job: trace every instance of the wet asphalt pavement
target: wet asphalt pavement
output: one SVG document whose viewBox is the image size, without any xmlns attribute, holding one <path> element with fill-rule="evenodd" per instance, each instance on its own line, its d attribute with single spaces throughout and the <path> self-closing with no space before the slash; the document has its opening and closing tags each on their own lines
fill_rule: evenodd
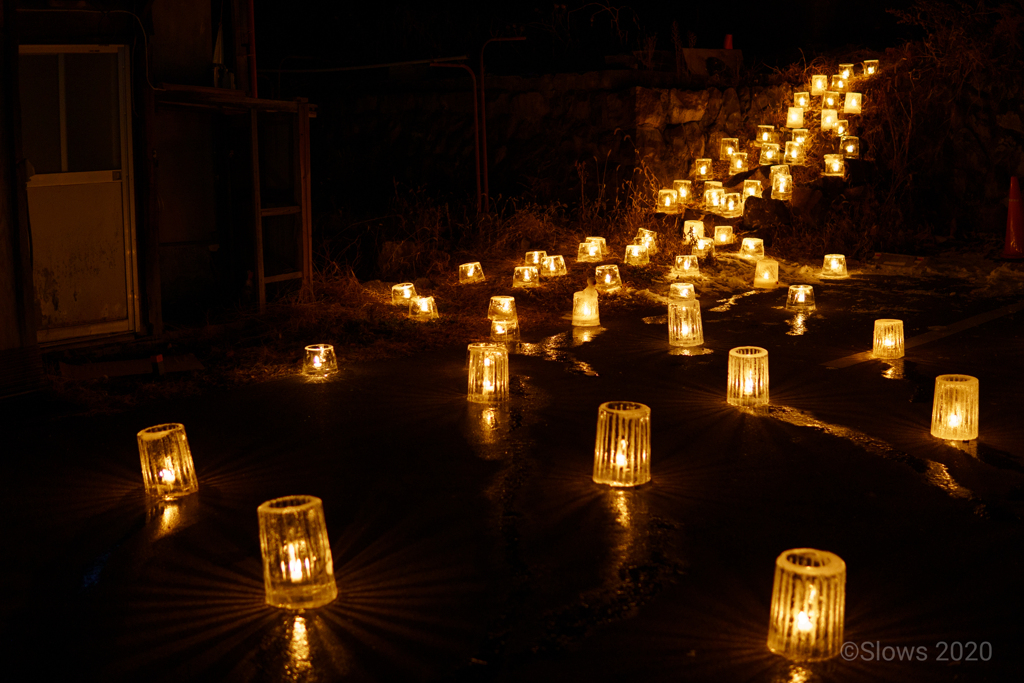
<svg viewBox="0 0 1024 683">
<path fill-rule="evenodd" d="M 3 653 L 9 680 L 476 681 L 1024 681 L 1024 313 L 1019 311 L 910 349 L 902 363 L 871 360 L 835 370 L 825 364 L 870 349 L 874 318 L 903 318 L 908 339 L 1019 300 L 972 298 L 958 281 L 861 276 L 815 286 L 818 310 L 805 318 L 784 310 L 785 288 L 729 298 L 701 297 L 707 354 L 682 356 L 668 347 L 664 305 L 603 320 L 598 330 L 523 330 L 523 345 L 510 361 L 512 399 L 498 408 L 467 404 L 464 348 L 348 368 L 326 383 L 292 378 L 197 397 L 156 402 L 122 414 L 50 419 L 42 396 L 0 403 L 3 444 Z M 832 550 L 847 563 L 846 634 L 851 658 L 798 667 L 767 651 L 766 642 L 775 556 L 793 546 Z M 323 498 L 339 590 L 335 603 L 299 614 L 264 605 L 256 508 L 264 499 L 308 493 Z M 652 410 L 652 482 L 636 490 L 611 490 L 590 481 L 597 406 L 610 399 L 645 402 Z M 199 493 L 175 504 L 149 509 L 143 493 L 134 433 L 164 421 L 184 423 L 199 476 Z M 981 380 L 980 439 L 956 446 L 929 436 L 933 378 L 946 373 L 972 374 Z M 769 349 L 771 407 L 757 414 L 725 403 L 728 349 L 753 344 Z"/>
</svg>

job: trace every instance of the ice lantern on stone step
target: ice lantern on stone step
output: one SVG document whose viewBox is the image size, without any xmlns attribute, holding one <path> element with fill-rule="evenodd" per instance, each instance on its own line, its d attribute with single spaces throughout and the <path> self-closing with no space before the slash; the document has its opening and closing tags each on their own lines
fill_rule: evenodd
<svg viewBox="0 0 1024 683">
<path fill-rule="evenodd" d="M 688 180 L 673 180 L 673 188 L 677 193 L 677 203 L 684 204 L 692 199 L 692 181 Z"/>
<path fill-rule="evenodd" d="M 759 146 L 766 143 L 770 143 L 775 141 L 775 130 L 774 125 L 757 125 L 757 134 L 755 144 Z"/>
<path fill-rule="evenodd" d="M 811 96 L 821 96 L 826 90 L 828 86 L 828 77 L 825 75 L 813 75 L 811 78 Z"/>
<path fill-rule="evenodd" d="M 809 548 L 797 548 L 784 551 L 776 560 L 769 630 L 767 645 L 771 651 L 793 661 L 804 662 L 827 660 L 839 654 L 843 643 L 845 608 L 845 591 L 846 569 L 844 561 L 833 553 Z"/>
<path fill-rule="evenodd" d="M 409 313 L 409 318 L 413 320 L 424 322 L 439 318 L 439 316 L 434 297 L 416 297 L 410 302 Z"/>
<path fill-rule="evenodd" d="M 879 66 L 879 60 L 866 60 L 862 62 L 863 68 L 863 76 L 871 76 L 875 74 L 878 70 Z"/>
<path fill-rule="evenodd" d="M 834 91 L 827 91 L 823 94 L 822 105 L 822 110 L 828 109 L 833 110 L 838 107 L 840 100 L 839 92 Z"/>
<path fill-rule="evenodd" d="M 744 203 L 748 197 L 756 197 L 761 198 L 763 189 L 760 180 L 744 180 L 742 195 Z"/>
<path fill-rule="evenodd" d="M 514 270 L 512 288 L 532 288 L 540 286 L 539 269 L 535 266 L 516 266 Z"/>
<path fill-rule="evenodd" d="M 674 189 L 661 189 L 658 193 L 657 205 L 659 212 L 669 212 L 677 202 L 678 194 Z"/>
<path fill-rule="evenodd" d="M 543 277 L 557 277 L 566 275 L 567 271 L 563 256 L 561 255 L 544 256 L 540 272 Z"/>
<path fill-rule="evenodd" d="M 504 401 L 508 398 L 509 383 L 508 360 L 508 353 L 505 345 L 488 342 L 477 342 L 468 345 L 469 360 L 467 400 L 476 403 L 492 403 Z"/>
<path fill-rule="evenodd" d="M 325 377 L 338 371 L 336 356 L 333 345 L 328 344 L 307 345 L 304 350 L 303 373 L 308 376 L 319 377 Z"/>
<path fill-rule="evenodd" d="M 638 266 L 647 265 L 649 262 L 649 255 L 645 246 L 641 244 L 630 244 L 625 247 L 624 263 L 630 265 Z"/>
<path fill-rule="evenodd" d="M 823 175 L 828 176 L 833 176 L 842 177 L 845 173 L 844 154 L 824 154 L 824 163 L 825 167 Z"/>
<path fill-rule="evenodd" d="M 334 575 L 333 562 L 322 504 L 319 498 L 304 495 L 279 498 L 264 502 L 258 508 L 259 529 L 266 601 L 271 606 L 289 609 L 310 609 L 328 604 L 337 597 L 337 587 Z"/>
<path fill-rule="evenodd" d="M 705 210 L 719 213 L 722 209 L 724 204 L 725 190 L 721 187 L 713 187 L 705 189 Z"/>
<path fill-rule="evenodd" d="M 622 401 L 602 403 L 599 409 L 595 447 L 593 477 L 595 483 L 619 487 L 637 486 L 650 481 L 650 408 L 644 404 Z"/>
<path fill-rule="evenodd" d="M 603 265 L 596 268 L 595 273 L 596 287 L 599 292 L 613 292 L 621 289 L 621 279 L 617 265 Z"/>
<path fill-rule="evenodd" d="M 720 215 L 726 218 L 732 218 L 739 217 L 742 213 L 742 198 L 740 193 L 725 193 L 723 200 L 723 206 Z"/>
<path fill-rule="evenodd" d="M 845 255 L 841 254 L 825 254 L 822 270 L 819 277 L 826 279 L 844 279 L 849 277 L 847 270 Z"/>
<path fill-rule="evenodd" d="M 798 92 L 794 94 L 794 100 L 795 106 L 802 108 L 808 108 L 810 105 L 810 92 Z"/>
<path fill-rule="evenodd" d="M 862 114 L 862 93 L 848 92 L 845 95 L 843 114 Z"/>
<path fill-rule="evenodd" d="M 836 127 L 836 123 L 838 119 L 836 110 L 831 108 L 821 110 L 821 122 L 820 126 L 822 131 L 832 130 Z"/>
<path fill-rule="evenodd" d="M 586 289 L 574 293 L 573 300 L 572 325 L 578 327 L 600 326 L 598 295 L 593 280 Z"/>
<path fill-rule="evenodd" d="M 792 176 L 788 174 L 778 173 L 772 179 L 772 193 L 771 198 L 776 200 L 787 201 L 791 200 L 792 196 L 793 183 Z"/>
<path fill-rule="evenodd" d="M 724 226 L 715 226 L 715 244 L 718 246 L 722 246 L 730 244 L 734 241 L 733 227 L 728 225 Z"/>
<path fill-rule="evenodd" d="M 699 257 L 713 256 L 715 252 L 714 241 L 711 237 L 700 237 L 693 248 L 693 254 Z"/>
<path fill-rule="evenodd" d="M 903 321 L 895 319 L 877 319 L 874 323 L 873 346 L 873 354 L 875 358 L 884 359 L 898 359 L 904 357 L 904 340 Z"/>
<path fill-rule="evenodd" d="M 708 158 L 695 159 L 694 173 L 697 180 L 708 180 L 713 178 L 712 160 Z"/>
<path fill-rule="evenodd" d="M 183 425 L 176 423 L 168 423 L 147 428 L 137 433 L 137 440 L 146 495 L 154 499 L 171 500 L 186 496 L 199 490 L 190 449 Z"/>
<path fill-rule="evenodd" d="M 748 170 L 748 152 L 737 152 L 730 156 L 730 173 L 735 174 L 740 173 Z"/>
<path fill-rule="evenodd" d="M 517 314 L 514 296 L 492 296 L 489 303 L 488 314 L 488 319 L 492 321 L 498 320 L 505 321 L 517 319 Z"/>
<path fill-rule="evenodd" d="M 764 257 L 764 253 L 763 240 L 759 238 L 753 238 L 747 237 L 742 240 L 739 256 L 746 260 L 756 261 Z"/>
<path fill-rule="evenodd" d="M 804 146 L 794 141 L 787 141 L 785 144 L 785 154 L 784 159 L 788 164 L 797 165 L 803 165 L 806 160 L 806 152 Z"/>
<path fill-rule="evenodd" d="M 460 284 L 466 284 L 484 281 L 485 278 L 481 264 L 478 262 L 473 262 L 459 265 L 459 278 Z"/>
<path fill-rule="evenodd" d="M 788 107 L 786 127 L 791 128 L 801 128 L 804 124 L 804 107 Z"/>
<path fill-rule="evenodd" d="M 398 306 L 407 307 L 411 299 L 416 296 L 416 291 L 413 283 L 402 283 L 392 286 L 392 304 Z"/>
<path fill-rule="evenodd" d="M 770 259 L 762 259 L 756 262 L 753 285 L 756 288 L 762 288 L 771 289 L 776 287 L 778 283 L 778 271 L 779 265 L 777 261 Z"/>
<path fill-rule="evenodd" d="M 691 277 L 699 275 L 699 264 L 697 255 L 690 254 L 688 255 L 676 255 L 673 270 L 674 275 L 681 277 Z"/>
<path fill-rule="evenodd" d="M 787 310 L 802 312 L 809 312 L 815 309 L 814 293 L 812 285 L 791 285 L 788 290 L 786 306 Z"/>
<path fill-rule="evenodd" d="M 754 407 L 769 404 L 769 394 L 768 353 L 764 348 L 748 346 L 734 348 L 729 351 L 728 368 L 727 402 L 732 405 L 743 407 Z"/>
<path fill-rule="evenodd" d="M 704 236 L 704 223 L 700 220 L 688 220 L 684 222 L 684 235 L 688 241 L 694 241 Z"/>
<path fill-rule="evenodd" d="M 840 144 L 843 156 L 849 159 L 855 159 L 859 158 L 859 138 L 855 136 L 842 136 Z"/>
<path fill-rule="evenodd" d="M 547 256 L 546 251 L 526 251 L 524 263 L 528 266 L 535 266 L 540 267 Z"/>
<path fill-rule="evenodd" d="M 975 377 L 964 375 L 949 374 L 936 376 L 931 425 L 931 435 L 944 440 L 965 441 L 977 439 L 978 435 L 979 399 L 979 380 Z"/>
<path fill-rule="evenodd" d="M 579 244 L 577 258 L 577 262 L 600 262 L 602 259 L 601 248 L 599 244 L 591 242 L 584 242 Z"/>
<path fill-rule="evenodd" d="M 850 131 L 848 120 L 842 119 L 837 120 L 833 129 L 836 135 L 840 137 L 847 135 Z"/>
<path fill-rule="evenodd" d="M 780 145 L 777 143 L 763 143 L 761 146 L 761 151 L 759 161 L 759 165 L 776 165 L 780 160 Z"/>
<path fill-rule="evenodd" d="M 699 346 L 704 343 L 699 302 L 696 298 L 668 303 L 668 318 L 669 340 L 670 345 L 676 347 L 686 347 Z"/>
<path fill-rule="evenodd" d="M 738 138 L 722 138 L 720 142 L 720 153 L 719 160 L 725 161 L 730 160 L 731 156 L 739 151 L 739 143 Z"/>
</svg>

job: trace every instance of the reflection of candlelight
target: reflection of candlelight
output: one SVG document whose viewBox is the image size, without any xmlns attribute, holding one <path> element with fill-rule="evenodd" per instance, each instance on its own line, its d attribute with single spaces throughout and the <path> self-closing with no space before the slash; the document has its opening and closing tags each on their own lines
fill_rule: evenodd
<svg viewBox="0 0 1024 683">
<path fill-rule="evenodd" d="M 429 312 L 429 301 L 425 298 L 420 300 L 419 304 L 421 312 Z"/>
</svg>

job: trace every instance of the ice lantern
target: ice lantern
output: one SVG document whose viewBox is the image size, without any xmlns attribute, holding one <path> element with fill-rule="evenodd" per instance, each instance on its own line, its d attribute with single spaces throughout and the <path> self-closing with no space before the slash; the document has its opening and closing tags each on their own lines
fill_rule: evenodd
<svg viewBox="0 0 1024 683">
<path fill-rule="evenodd" d="M 794 94 L 794 102 L 796 107 L 803 108 L 808 108 L 810 105 L 810 92 L 798 92 Z"/>
<path fill-rule="evenodd" d="M 843 136 L 841 139 L 841 145 L 842 153 L 845 158 L 854 159 L 859 158 L 859 138 L 855 136 Z"/>
<path fill-rule="evenodd" d="M 903 321 L 895 319 L 879 319 L 874 321 L 873 354 L 875 358 L 884 359 L 898 359 L 904 357 L 904 340 Z"/>
<path fill-rule="evenodd" d="M 696 244 L 693 249 L 693 254 L 699 257 L 713 256 L 715 252 L 713 239 L 709 237 L 702 237 L 697 239 Z"/>
<path fill-rule="evenodd" d="M 481 264 L 477 262 L 461 264 L 459 270 L 459 278 L 460 284 L 467 284 L 482 281 L 485 279 Z"/>
<path fill-rule="evenodd" d="M 333 346 L 329 344 L 317 344 L 305 346 L 304 352 L 303 373 L 306 375 L 323 377 L 332 374 L 337 371 L 337 362 L 335 352 Z"/>
<path fill-rule="evenodd" d="M 847 135 L 850 131 L 848 120 L 842 119 L 837 120 L 833 129 L 835 132 L 835 134 L 841 137 Z"/>
<path fill-rule="evenodd" d="M 543 257 L 541 271 L 541 275 L 545 277 L 555 277 L 567 275 L 567 271 L 564 260 L 563 255 L 553 255 Z"/>
<path fill-rule="evenodd" d="M 525 264 L 529 266 L 535 266 L 540 267 L 547 256 L 546 251 L 528 251 L 525 255 Z"/>
<path fill-rule="evenodd" d="M 764 253 L 763 240 L 759 238 L 751 238 L 749 237 L 742 240 L 739 256 L 746 260 L 758 260 L 764 257 Z"/>
<path fill-rule="evenodd" d="M 689 254 L 691 255 L 676 255 L 674 263 L 673 272 L 676 276 L 685 277 L 691 277 L 699 275 L 699 264 L 697 255 Z"/>
<path fill-rule="evenodd" d="M 539 271 L 536 266 L 516 266 L 514 270 L 512 288 L 531 288 L 538 287 L 540 283 Z"/>
<path fill-rule="evenodd" d="M 840 74 L 832 75 L 831 84 L 831 89 L 838 93 L 842 93 L 846 91 L 848 83 L 847 84 L 847 79 Z"/>
<path fill-rule="evenodd" d="M 838 119 L 837 112 L 834 108 L 823 108 L 821 112 L 821 122 L 820 126 L 822 131 L 831 130 L 835 128 Z"/>
<path fill-rule="evenodd" d="M 595 273 L 596 287 L 599 292 L 612 292 L 621 289 L 621 281 L 619 271 L 617 265 L 604 265 L 597 267 Z"/>
<path fill-rule="evenodd" d="M 719 160 L 724 161 L 730 160 L 731 156 L 739 151 L 739 143 L 738 138 L 722 138 L 720 142 L 720 153 Z"/>
<path fill-rule="evenodd" d="M 698 180 L 708 180 L 713 178 L 712 160 L 708 158 L 703 158 L 701 159 L 696 159 L 694 168 L 695 178 Z"/>
<path fill-rule="evenodd" d="M 504 321 L 496 320 L 491 322 L 491 330 L 490 337 L 492 341 L 501 343 L 518 342 L 520 338 L 518 320 L 512 320 Z"/>
<path fill-rule="evenodd" d="M 635 238 L 635 242 L 644 246 L 649 254 L 656 254 L 658 250 L 657 247 L 657 232 L 643 228 L 639 228 Z"/>
<path fill-rule="evenodd" d="M 730 173 L 735 174 L 748 170 L 748 154 L 745 152 L 737 152 L 730 156 Z"/>
<path fill-rule="evenodd" d="M 666 212 L 674 207 L 677 201 L 678 193 L 672 189 L 661 189 L 658 193 L 658 197 L 657 204 L 659 212 Z"/>
<path fill-rule="evenodd" d="M 579 244 L 577 256 L 577 262 L 600 262 L 602 259 L 601 248 L 600 244 L 592 242 L 584 242 Z"/>
<path fill-rule="evenodd" d="M 786 127 L 791 128 L 801 128 L 804 124 L 804 111 L 803 107 L 788 107 Z"/>
<path fill-rule="evenodd" d="M 181 498 L 197 491 L 198 485 L 191 454 L 183 425 L 176 423 L 170 423 L 150 427 L 137 433 L 137 439 L 146 494 L 153 498 L 167 500 Z"/>
<path fill-rule="evenodd" d="M 517 314 L 514 296 L 492 296 L 489 303 L 488 314 L 488 319 L 492 321 L 500 321 L 517 320 Z"/>
<path fill-rule="evenodd" d="M 823 95 L 828 86 L 828 77 L 825 75 L 813 75 L 811 78 L 811 96 L 819 96 Z"/>
<path fill-rule="evenodd" d="M 762 143 L 759 161 L 759 165 L 776 165 L 780 160 L 780 145 L 777 143 Z"/>
<path fill-rule="evenodd" d="M 809 312 L 815 309 L 814 293 L 812 285 L 791 285 L 788 291 L 786 309 L 801 312 Z"/>
<path fill-rule="evenodd" d="M 779 173 L 772 178 L 772 192 L 771 199 L 786 201 L 792 199 L 792 193 L 793 183 L 792 176 L 787 174 Z"/>
<path fill-rule="evenodd" d="M 416 321 L 430 321 L 439 317 L 434 297 L 416 297 L 411 301 L 409 311 L 409 318 Z"/>
<path fill-rule="evenodd" d="M 828 91 L 823 94 L 822 105 L 823 112 L 825 109 L 833 110 L 838 107 L 840 100 L 839 93 L 835 91 Z"/>
<path fill-rule="evenodd" d="M 803 145 L 794 141 L 787 141 L 785 144 L 785 156 L 784 158 L 787 163 L 793 165 L 803 165 L 806 160 L 806 152 Z"/>
<path fill-rule="evenodd" d="M 842 254 L 825 254 L 822 270 L 819 277 L 826 279 L 843 279 L 849 277 L 847 270 L 845 256 Z"/>
<path fill-rule="evenodd" d="M 411 299 L 417 295 L 414 284 L 412 283 L 402 283 L 392 286 L 392 305 L 407 307 Z"/>
<path fill-rule="evenodd" d="M 809 130 L 804 128 L 799 128 L 791 131 L 791 141 L 792 141 L 801 146 L 805 146 L 809 139 Z"/>
<path fill-rule="evenodd" d="M 744 180 L 742 195 L 745 203 L 747 198 L 752 196 L 761 198 L 763 189 L 760 180 Z"/>
<path fill-rule="evenodd" d="M 715 226 L 715 244 L 721 246 L 730 244 L 734 242 L 733 226 Z"/>
<path fill-rule="evenodd" d="M 845 173 L 844 154 L 825 154 L 824 159 L 825 169 L 822 175 L 829 176 L 835 176 L 842 177 Z"/>
<path fill-rule="evenodd" d="M 592 282 L 586 289 L 574 293 L 573 298 L 573 302 L 572 325 L 581 327 L 596 326 L 600 326 L 598 296 L 595 286 Z"/>
<path fill-rule="evenodd" d="M 668 318 L 669 340 L 670 345 L 676 347 L 686 347 L 699 346 L 704 343 L 699 301 L 694 298 L 678 302 L 669 302 L 668 307 Z"/>
<path fill-rule="evenodd" d="M 669 291 L 669 296 L 671 299 L 690 300 L 695 300 L 696 297 L 694 285 L 690 283 L 671 283 Z"/>
<path fill-rule="evenodd" d="M 673 188 L 677 193 L 677 203 L 684 203 L 691 200 L 692 196 L 692 181 L 688 180 L 673 180 Z"/>
<path fill-rule="evenodd" d="M 862 62 L 863 68 L 863 76 L 871 76 L 875 74 L 878 70 L 879 66 L 879 60 L 866 60 Z"/>
<path fill-rule="evenodd" d="M 650 481 L 650 407 L 640 403 L 618 401 L 601 404 L 599 408 L 595 448 L 593 478 L 595 483 L 619 487 L 637 486 Z"/>
<path fill-rule="evenodd" d="M 965 441 L 976 439 L 978 435 L 979 395 L 979 380 L 973 376 L 949 374 L 936 376 L 931 425 L 931 435 L 944 440 Z"/>
<path fill-rule="evenodd" d="M 639 244 L 630 244 L 625 247 L 624 263 L 630 265 L 641 266 L 649 263 L 649 255 L 645 245 Z"/>
<path fill-rule="evenodd" d="M 757 131 L 756 144 L 761 145 L 766 143 L 770 143 L 775 141 L 774 125 L 757 125 Z"/>
<path fill-rule="evenodd" d="M 843 112 L 845 114 L 862 114 L 862 93 L 847 92 L 845 96 Z"/>
<path fill-rule="evenodd" d="M 727 193 L 724 195 L 723 206 L 720 215 L 726 218 L 732 218 L 739 217 L 742 213 L 743 207 L 741 193 Z"/>
<path fill-rule="evenodd" d="M 688 220 L 684 222 L 684 235 L 688 241 L 694 241 L 704 236 L 704 223 L 700 220 Z"/>
<path fill-rule="evenodd" d="M 749 346 L 733 348 L 729 351 L 727 401 L 731 405 L 743 407 L 754 407 L 769 404 L 768 352 L 764 348 Z"/>
<path fill-rule="evenodd" d="M 467 400 L 476 403 L 493 403 L 507 400 L 509 387 L 508 354 L 505 345 L 486 342 L 468 344 L 469 360 Z"/>
<path fill-rule="evenodd" d="M 769 630 L 767 645 L 772 652 L 794 661 L 805 662 L 826 660 L 838 655 L 843 644 L 846 570 L 845 562 L 834 553 L 808 548 L 785 550 L 776 560 Z"/>
<path fill-rule="evenodd" d="M 769 259 L 764 259 L 757 261 L 755 268 L 753 286 L 756 288 L 764 288 L 771 289 L 777 286 L 778 282 L 778 269 L 779 265 L 777 261 Z"/>
<path fill-rule="evenodd" d="M 719 187 L 713 187 L 705 189 L 705 210 L 717 213 L 721 211 L 724 205 L 725 192 L 723 188 Z"/>
<path fill-rule="evenodd" d="M 850 63 L 846 64 L 839 64 L 839 74 L 843 79 L 850 80 L 853 76 L 853 72 L 854 64 Z"/>
<path fill-rule="evenodd" d="M 329 603 L 337 597 L 337 587 L 334 576 L 333 562 L 321 499 L 311 496 L 289 496 L 264 502 L 258 508 L 259 528 L 266 601 L 271 606 L 289 609 L 304 609 L 320 607 Z"/>
<path fill-rule="evenodd" d="M 598 252 L 601 257 L 607 256 L 609 254 L 605 238 L 600 236 L 589 236 L 585 238 L 585 243 L 597 243 L 599 250 Z M 690 181 L 684 181 L 688 183 Z"/>
</svg>

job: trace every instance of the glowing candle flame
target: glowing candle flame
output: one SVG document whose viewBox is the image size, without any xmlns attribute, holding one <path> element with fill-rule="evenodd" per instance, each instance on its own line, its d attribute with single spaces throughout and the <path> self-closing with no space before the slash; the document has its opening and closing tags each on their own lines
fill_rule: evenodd
<svg viewBox="0 0 1024 683">
<path fill-rule="evenodd" d="M 960 426 L 962 422 L 962 419 L 959 413 L 953 413 L 950 414 L 947 420 L 948 426 L 955 428 Z"/>
<path fill-rule="evenodd" d="M 772 150 L 767 150 L 766 155 L 767 159 L 773 159 L 774 155 L 774 151 Z"/>
<path fill-rule="evenodd" d="M 779 190 L 782 192 L 786 191 L 787 187 L 786 182 L 784 177 L 779 179 Z"/>
<path fill-rule="evenodd" d="M 802 135 L 796 137 L 796 142 L 801 145 L 803 145 L 805 139 L 806 138 Z"/>
<path fill-rule="evenodd" d="M 528 270 L 523 273 L 523 279 L 526 280 L 530 280 L 531 278 L 531 274 Z"/>
<path fill-rule="evenodd" d="M 467 269 L 467 276 L 472 276 L 474 273 L 475 267 L 471 264 Z"/>
<path fill-rule="evenodd" d="M 768 141 L 769 137 L 769 133 L 768 132 L 764 132 L 763 134 L 762 132 L 762 141 Z"/>
<path fill-rule="evenodd" d="M 747 395 L 753 394 L 754 390 L 754 378 L 752 373 L 748 372 L 745 376 L 743 384 L 743 393 Z"/>
<path fill-rule="evenodd" d="M 734 164 L 737 169 L 743 168 L 742 167 L 742 163 L 740 159 L 736 159 Z"/>
<path fill-rule="evenodd" d="M 730 155 L 734 153 L 734 151 L 732 147 L 731 146 L 727 146 L 726 149 L 726 153 Z"/>
<path fill-rule="evenodd" d="M 805 632 L 811 631 L 813 628 L 813 624 L 806 611 L 800 611 L 797 616 L 797 626 L 798 630 Z"/>
<path fill-rule="evenodd" d="M 162 483 L 172 484 L 176 481 L 176 477 L 174 473 L 172 464 L 168 461 L 165 462 L 165 468 L 158 471 L 158 477 Z"/>
<path fill-rule="evenodd" d="M 837 132 L 840 136 L 841 135 L 845 133 L 845 127 L 841 125 L 837 125 Z"/>
<path fill-rule="evenodd" d="M 797 294 L 796 298 L 798 302 L 805 302 L 805 293 L 801 291 Z"/>
<path fill-rule="evenodd" d="M 702 165 L 699 169 L 699 174 L 704 175 L 706 174 L 707 170 L 706 171 L 706 166 Z"/>
<path fill-rule="evenodd" d="M 839 261 L 836 259 L 832 259 L 830 263 L 830 268 L 833 270 L 838 270 L 839 268 Z"/>
<path fill-rule="evenodd" d="M 626 467 L 628 463 L 627 450 L 628 452 L 628 443 L 626 439 L 621 439 L 616 451 L 615 460 L 616 467 Z"/>
<path fill-rule="evenodd" d="M 770 279 L 771 275 L 770 271 L 764 271 L 762 274 L 762 279 Z"/>
<path fill-rule="evenodd" d="M 605 283 L 609 285 L 612 281 L 612 277 L 610 273 L 605 275 Z"/>
<path fill-rule="evenodd" d="M 849 78 L 850 76 L 850 69 L 848 68 L 844 68 L 842 72 L 843 79 L 844 78 Z"/>
<path fill-rule="evenodd" d="M 429 312 L 429 305 L 428 301 L 424 300 L 422 301 L 421 301 L 419 305 L 422 312 Z"/>
<path fill-rule="evenodd" d="M 318 356 L 314 356 L 312 363 L 314 367 L 318 369 L 321 368 L 323 363 L 321 355 L 316 355 Z"/>
<path fill-rule="evenodd" d="M 848 153 L 852 153 L 854 149 L 853 145 L 851 144 L 849 144 L 846 148 L 846 152 Z"/>
<path fill-rule="evenodd" d="M 833 171 L 835 172 L 839 172 L 840 168 L 840 163 L 838 162 L 833 162 Z"/>
<path fill-rule="evenodd" d="M 666 196 L 665 199 L 665 206 L 670 206 L 671 204 L 671 198 L 668 196 Z"/>
<path fill-rule="evenodd" d="M 296 544 L 288 543 L 286 546 L 288 556 L 287 567 L 282 561 L 282 570 L 287 571 L 288 576 L 291 581 L 296 582 L 302 581 L 304 574 L 303 570 L 309 572 L 309 559 L 302 560 L 297 557 L 297 553 Z"/>
<path fill-rule="evenodd" d="M 867 74 L 870 75 L 874 73 L 875 69 L 875 67 L 873 66 L 869 66 L 867 69 Z"/>
</svg>

